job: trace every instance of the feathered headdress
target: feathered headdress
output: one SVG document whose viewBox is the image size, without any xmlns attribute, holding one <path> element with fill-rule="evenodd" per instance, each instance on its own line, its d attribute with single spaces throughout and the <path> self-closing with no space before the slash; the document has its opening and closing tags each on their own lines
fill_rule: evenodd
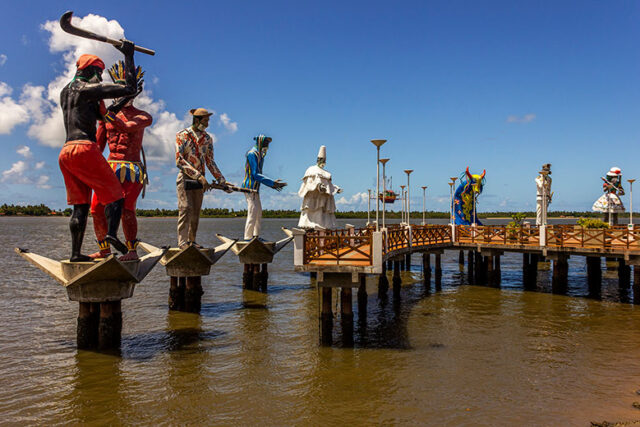
<svg viewBox="0 0 640 427">
<path fill-rule="evenodd" d="M 121 61 L 116 62 L 112 67 L 107 70 L 113 82 L 118 84 L 122 84 L 126 83 L 124 65 L 123 61 L 119 60 Z M 144 76 L 144 72 L 139 65 L 136 70 L 136 82 L 139 83 Z"/>
</svg>

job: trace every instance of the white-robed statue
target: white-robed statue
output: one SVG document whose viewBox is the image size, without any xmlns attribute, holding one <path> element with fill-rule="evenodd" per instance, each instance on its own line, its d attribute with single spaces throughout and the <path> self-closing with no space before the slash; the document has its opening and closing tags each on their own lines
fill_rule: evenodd
<svg viewBox="0 0 640 427">
<path fill-rule="evenodd" d="M 537 189 L 536 200 L 536 225 L 547 225 L 547 214 L 548 206 L 552 201 L 552 195 L 551 188 L 552 180 L 550 176 L 551 172 L 551 164 L 544 164 L 535 181 Z"/>
<path fill-rule="evenodd" d="M 336 228 L 335 212 L 336 208 L 334 197 L 335 193 L 341 193 L 342 189 L 331 182 L 331 174 L 324 169 L 326 162 L 326 148 L 324 145 L 320 147 L 317 160 L 317 164 L 312 166 L 307 169 L 302 180 L 302 184 L 299 190 L 298 195 L 303 198 L 301 209 L 301 214 L 298 227 L 306 229 L 332 229 Z"/>
</svg>

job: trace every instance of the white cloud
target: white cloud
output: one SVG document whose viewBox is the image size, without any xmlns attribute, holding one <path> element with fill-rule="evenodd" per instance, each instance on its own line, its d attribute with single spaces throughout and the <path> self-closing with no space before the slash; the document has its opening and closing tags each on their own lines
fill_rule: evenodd
<svg viewBox="0 0 640 427">
<path fill-rule="evenodd" d="M 48 189 L 53 188 L 48 183 L 50 177 L 45 175 L 40 175 L 37 179 L 36 183 L 35 183 L 38 188 L 44 189 Z"/>
<path fill-rule="evenodd" d="M 12 88 L 0 81 L 0 134 L 8 134 L 19 124 L 29 123 L 28 136 L 37 140 L 43 145 L 56 148 L 62 146 L 66 138 L 63 122 L 63 117 L 59 102 L 60 91 L 74 76 L 76 69 L 75 62 L 79 56 L 85 53 L 91 53 L 100 57 L 107 66 L 121 59 L 122 55 L 112 46 L 108 44 L 73 36 L 62 31 L 57 21 L 47 21 L 41 26 L 49 35 L 49 50 L 54 53 L 62 53 L 64 68 L 47 86 L 35 86 L 28 84 L 23 87 L 19 100 L 11 98 Z M 144 144 L 148 159 L 157 162 L 172 162 L 175 155 L 175 133 L 191 124 L 188 114 L 180 118 L 174 113 L 167 111 L 164 101 L 153 99 L 151 91 L 146 90 L 134 101 L 137 107 L 150 113 L 154 119 L 152 126 L 146 129 Z M 114 39 L 124 38 L 124 31 L 118 22 L 96 15 L 90 14 L 82 18 L 73 17 L 73 24 L 80 27 Z M 237 129 L 237 124 L 226 117 L 229 127 Z M 212 138 L 217 141 L 216 135 L 212 134 Z M 154 76 L 154 83 L 159 80 Z"/>
<path fill-rule="evenodd" d="M 33 155 L 31 151 L 29 146 L 20 146 L 16 151 L 18 154 L 28 159 L 29 157 L 30 159 Z"/>
<path fill-rule="evenodd" d="M 19 184 L 26 184 L 30 182 L 28 178 L 24 175 L 27 170 L 27 162 L 20 160 L 20 161 L 13 163 L 12 167 L 8 170 L 2 171 L 2 177 L 0 181 L 5 182 Z"/>
<path fill-rule="evenodd" d="M 238 127 L 237 122 L 232 122 L 228 115 L 226 113 L 222 113 L 219 118 L 224 127 L 231 133 L 235 133 L 238 129 Z"/>
<path fill-rule="evenodd" d="M 3 54 L 0 54 L 0 67 L 4 65 L 7 61 L 8 58 L 7 55 Z"/>
<path fill-rule="evenodd" d="M 38 161 L 35 165 L 35 169 L 37 170 L 41 169 L 45 166 L 45 162 L 43 161 L 39 162 Z"/>
<path fill-rule="evenodd" d="M 536 117 L 536 114 L 530 113 L 523 116 L 522 116 L 511 115 L 506 118 L 507 123 L 529 123 L 533 121 Z"/>
<path fill-rule="evenodd" d="M 368 205 L 367 206 L 368 192 L 360 192 L 353 195 L 347 199 L 345 196 L 341 196 L 336 202 L 337 207 L 341 210 L 347 211 L 352 210 L 366 210 Z"/>
</svg>

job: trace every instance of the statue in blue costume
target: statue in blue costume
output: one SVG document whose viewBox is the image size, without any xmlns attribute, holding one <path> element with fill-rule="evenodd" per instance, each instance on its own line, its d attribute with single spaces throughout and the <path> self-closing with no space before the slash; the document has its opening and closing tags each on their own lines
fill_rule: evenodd
<svg viewBox="0 0 640 427">
<path fill-rule="evenodd" d="M 477 219 L 476 210 L 474 206 L 477 200 L 477 196 L 482 193 L 485 182 L 486 169 L 481 175 L 473 174 L 469 173 L 469 166 L 466 170 L 460 177 L 460 184 L 456 190 L 453 202 L 453 208 L 455 216 L 455 225 L 469 225 L 473 224 L 482 225 L 482 223 Z"/>
<path fill-rule="evenodd" d="M 255 146 L 246 153 L 245 176 L 242 184 L 242 188 L 255 190 L 255 192 L 245 194 L 247 201 L 247 216 L 244 234 L 244 239 L 249 240 L 255 237 L 259 236 L 261 226 L 262 212 L 259 190 L 261 183 L 280 192 L 287 184 L 278 179 L 274 180 L 262 174 L 264 160 L 271 142 L 272 138 L 261 134 L 253 138 L 256 142 Z"/>
</svg>

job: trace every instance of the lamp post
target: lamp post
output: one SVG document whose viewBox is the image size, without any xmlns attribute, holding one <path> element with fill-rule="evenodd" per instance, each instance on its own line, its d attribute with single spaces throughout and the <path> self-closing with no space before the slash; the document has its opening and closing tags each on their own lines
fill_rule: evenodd
<svg viewBox="0 0 640 427">
<path fill-rule="evenodd" d="M 407 225 L 410 225 L 410 215 L 411 211 L 410 206 L 410 174 L 414 171 L 412 170 L 404 170 L 404 171 L 407 175 Z"/>
<path fill-rule="evenodd" d="M 632 200 L 633 202 L 632 195 L 632 185 L 635 180 L 636 179 L 628 179 L 627 181 L 629 182 L 630 186 L 630 203 L 629 228 L 632 229 L 633 229 L 633 221 L 632 217 L 633 213 L 633 207 Z"/>
<path fill-rule="evenodd" d="M 380 187 L 379 183 L 380 173 L 379 167 L 380 153 L 380 147 L 387 141 L 383 139 L 375 139 L 370 142 L 377 147 L 377 160 L 376 165 L 377 163 L 376 192 L 376 231 L 379 231 L 379 201 Z"/>
<path fill-rule="evenodd" d="M 454 223 L 454 208 L 453 204 L 454 190 L 455 182 L 457 179 L 457 177 L 450 177 L 451 182 L 449 183 L 450 187 L 450 221 L 453 226 Z"/>
<path fill-rule="evenodd" d="M 371 196 L 371 189 L 368 189 L 368 208 L 367 225 L 371 224 L 370 223 L 370 214 L 371 206 L 370 208 Z"/>
<path fill-rule="evenodd" d="M 406 186 L 405 185 L 401 185 L 401 199 L 402 203 L 401 216 L 401 224 L 405 222 L 405 202 L 406 204 L 405 190 Z"/>
<path fill-rule="evenodd" d="M 426 190 L 428 186 L 424 186 L 420 187 L 423 189 L 423 198 L 422 221 L 422 225 L 424 225 L 426 224 L 425 219 L 425 213 L 426 195 Z"/>
<path fill-rule="evenodd" d="M 383 196 L 382 194 L 383 203 L 382 224 L 384 229 L 386 226 L 386 163 L 391 159 L 387 158 L 384 158 L 379 160 L 380 164 L 381 162 L 383 166 Z"/>
</svg>

